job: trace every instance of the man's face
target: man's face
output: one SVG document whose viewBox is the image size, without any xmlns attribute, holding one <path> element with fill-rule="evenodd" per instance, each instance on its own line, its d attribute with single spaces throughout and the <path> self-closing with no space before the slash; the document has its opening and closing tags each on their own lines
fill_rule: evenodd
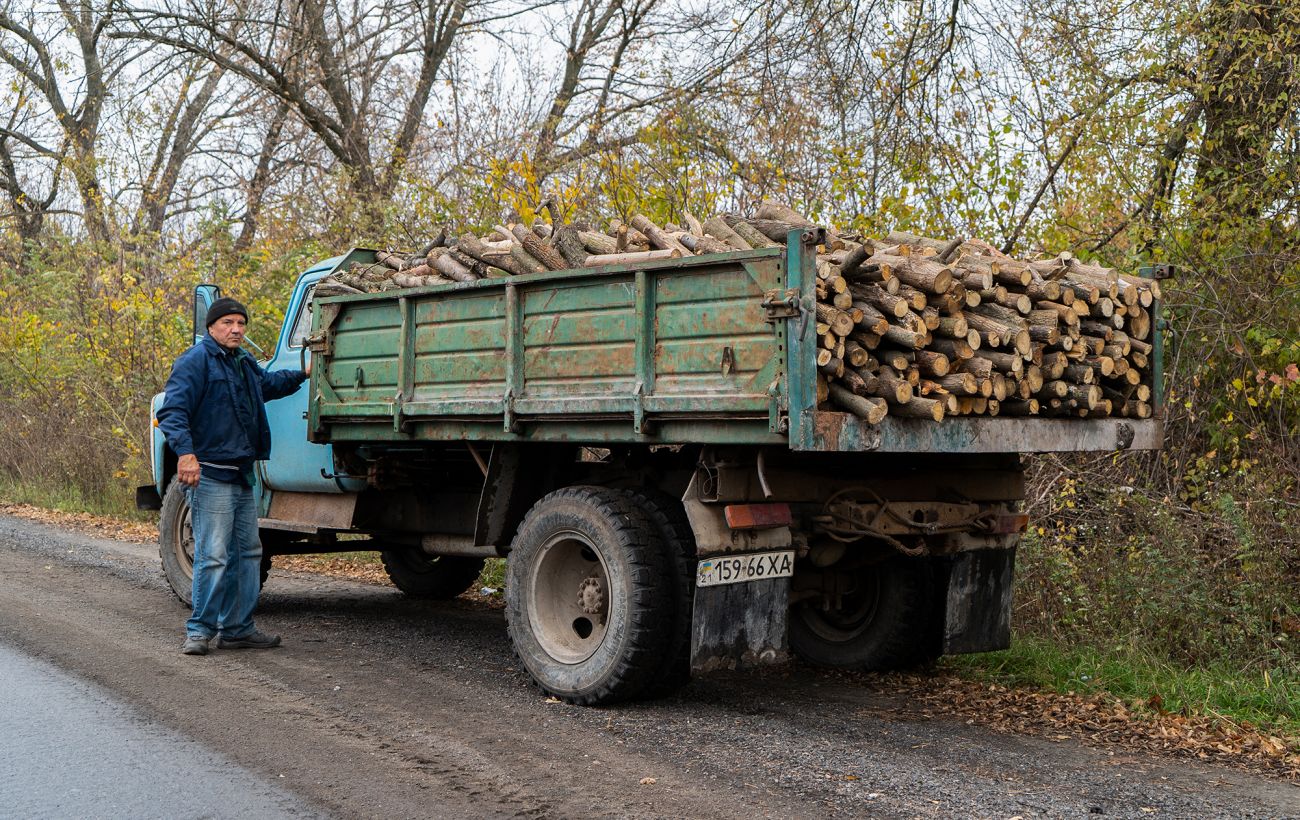
<svg viewBox="0 0 1300 820">
<path fill-rule="evenodd" d="M 208 332 L 221 347 L 230 350 L 235 350 L 241 347 L 244 338 L 246 323 L 244 316 L 240 314 L 229 314 L 220 318 L 208 327 Z"/>
</svg>

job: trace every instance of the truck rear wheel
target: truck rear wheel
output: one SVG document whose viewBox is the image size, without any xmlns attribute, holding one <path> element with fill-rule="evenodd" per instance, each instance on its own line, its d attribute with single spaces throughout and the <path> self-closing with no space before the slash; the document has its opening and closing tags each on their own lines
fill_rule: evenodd
<svg viewBox="0 0 1300 820">
<path fill-rule="evenodd" d="M 657 671 L 646 693 L 652 696 L 669 694 L 687 684 L 690 678 L 692 616 L 696 571 L 694 535 L 681 501 L 665 492 L 656 489 L 641 488 L 627 491 L 632 500 L 644 511 L 658 531 L 672 581 L 667 590 L 672 600 L 673 622 L 665 655 L 666 660 Z"/>
<path fill-rule="evenodd" d="M 192 606 L 194 540 L 190 508 L 183 486 L 174 477 L 164 496 L 159 525 L 159 548 L 162 567 L 167 582 L 178 599 L 187 607 Z M 264 549 L 260 569 L 260 585 L 264 587 L 272 564 L 272 555 Z"/>
<path fill-rule="evenodd" d="M 939 655 L 932 637 L 933 583 L 928 561 L 899 556 L 874 565 L 848 570 L 826 569 L 826 573 L 835 573 L 838 581 L 847 582 L 838 595 L 805 597 L 792 607 L 789 632 L 790 645 L 794 652 L 811 663 L 827 667 L 879 671 L 907 668 L 933 659 Z M 796 591 L 801 587 L 796 572 Z"/>
<path fill-rule="evenodd" d="M 460 556 L 432 556 L 416 548 L 393 548 L 381 551 L 381 557 L 386 571 L 391 581 L 397 588 L 410 597 L 435 600 L 448 600 L 456 597 L 468 589 L 480 575 L 485 559 Z"/>
<path fill-rule="evenodd" d="M 668 562 L 657 528 L 627 495 L 607 488 L 579 486 L 555 491 L 542 498 L 527 514 L 515 537 L 507 565 L 506 616 L 511 642 L 526 671 L 543 691 L 581 706 L 608 703 L 639 696 L 655 679 L 669 645 L 674 622 L 674 608 Z"/>
</svg>

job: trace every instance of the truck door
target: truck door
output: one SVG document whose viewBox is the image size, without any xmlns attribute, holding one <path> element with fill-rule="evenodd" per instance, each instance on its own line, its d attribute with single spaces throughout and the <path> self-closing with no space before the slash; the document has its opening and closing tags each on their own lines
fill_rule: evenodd
<svg viewBox="0 0 1300 820">
<path fill-rule="evenodd" d="M 307 404 L 309 384 L 305 383 L 293 395 L 265 404 L 272 437 L 272 451 L 270 459 L 259 464 L 260 479 L 264 487 L 273 491 L 336 493 L 360 489 L 348 481 L 336 479 L 331 446 L 309 442 L 306 433 Z M 311 295 L 316 283 L 327 271 L 309 271 L 295 290 L 274 355 L 266 365 L 267 370 L 301 369 L 311 353 L 304 348 L 311 325 Z"/>
<path fill-rule="evenodd" d="M 219 286 L 210 284 L 200 284 L 195 287 L 193 305 L 193 343 L 198 344 L 206 334 L 206 316 L 207 312 L 215 301 L 220 298 L 221 291 Z"/>
</svg>

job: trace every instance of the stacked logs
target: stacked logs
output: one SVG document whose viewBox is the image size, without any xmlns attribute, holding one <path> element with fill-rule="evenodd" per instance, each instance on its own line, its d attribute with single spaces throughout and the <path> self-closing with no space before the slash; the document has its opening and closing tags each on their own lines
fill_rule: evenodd
<svg viewBox="0 0 1300 820">
<path fill-rule="evenodd" d="M 978 239 L 940 240 L 899 232 L 880 239 L 828 231 L 817 255 L 815 326 L 817 338 L 818 402 L 876 423 L 887 415 L 935 420 L 958 415 L 1150 418 L 1152 411 L 1152 305 L 1160 296 L 1157 282 L 1082 262 L 1068 253 L 1033 261 L 1013 259 Z M 792 230 L 815 227 L 811 221 L 784 205 L 765 201 L 752 219 L 727 213 L 702 221 L 686 214 L 686 226 L 658 225 L 642 215 L 611 222 L 607 232 L 576 224 L 497 225 L 487 236 L 441 234 L 420 253 L 404 256 L 381 251 L 372 265 L 356 263 L 320 282 L 316 295 L 368 292 L 779 246 Z"/>
<path fill-rule="evenodd" d="M 555 226 L 539 220 L 530 227 L 520 225 L 496 226 L 491 234 L 481 238 L 470 234 L 452 238 L 443 233 L 418 254 L 404 256 L 384 251 L 378 253 L 374 264 L 352 263 L 347 270 L 335 273 L 318 284 L 317 293 L 322 296 L 378 291 L 554 271 L 752 249 L 742 240 L 728 242 L 705 233 L 704 227 L 691 217 L 689 229 L 671 225 L 662 228 L 641 214 L 624 223 L 615 219 L 606 233 L 585 226 L 565 224 Z"/>
<path fill-rule="evenodd" d="M 1080 261 L 1068 253 L 1036 261 L 1011 259 L 980 240 L 940 240 L 896 232 L 882 240 L 841 238 L 818 255 L 817 312 L 819 395 L 874 424 L 886 415 L 938 420 L 955 415 L 1149 418 L 1152 414 L 1152 306 L 1159 297 L 1158 283 Z"/>
</svg>

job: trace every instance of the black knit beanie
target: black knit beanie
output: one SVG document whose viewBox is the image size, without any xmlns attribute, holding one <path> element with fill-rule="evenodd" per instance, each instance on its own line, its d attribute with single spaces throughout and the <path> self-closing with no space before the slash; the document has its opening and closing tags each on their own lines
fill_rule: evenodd
<svg viewBox="0 0 1300 820">
<path fill-rule="evenodd" d="M 232 314 L 240 314 L 248 321 L 248 312 L 244 305 L 229 297 L 222 297 L 214 302 L 206 314 L 205 327 L 210 327 L 222 317 Z"/>
</svg>

